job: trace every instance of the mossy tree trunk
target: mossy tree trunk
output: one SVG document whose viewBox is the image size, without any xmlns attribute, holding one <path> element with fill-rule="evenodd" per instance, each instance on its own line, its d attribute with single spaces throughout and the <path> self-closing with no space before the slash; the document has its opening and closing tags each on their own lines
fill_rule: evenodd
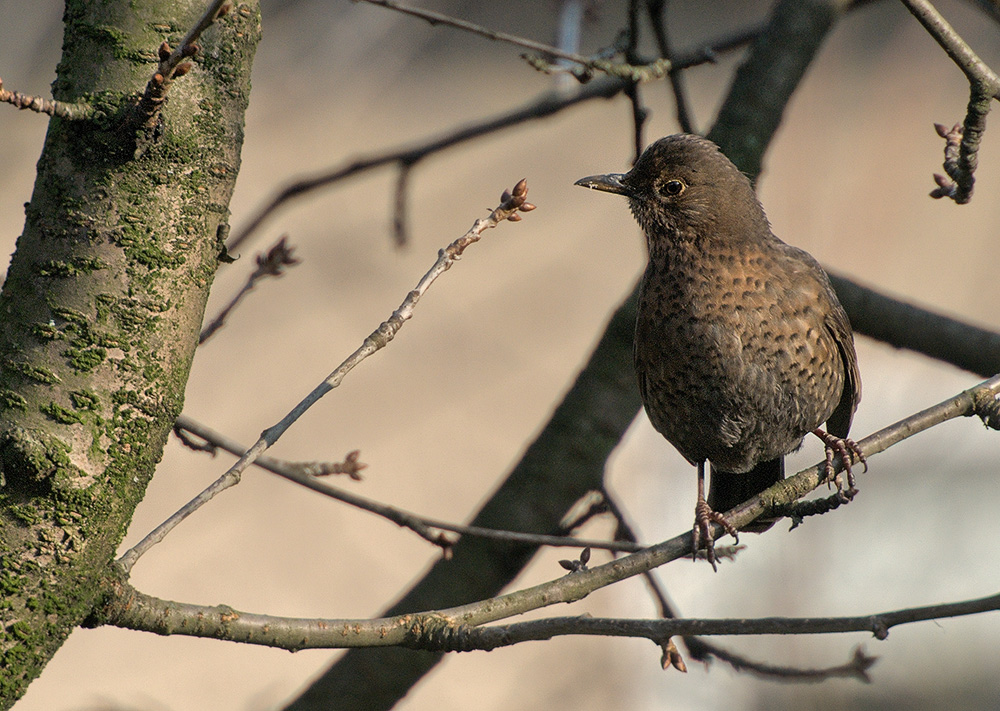
<svg viewBox="0 0 1000 711">
<path fill-rule="evenodd" d="M 10 708 L 75 627 L 85 620 L 114 569 L 113 556 L 157 463 L 182 401 L 207 297 L 222 249 L 221 238 L 239 165 L 251 62 L 259 35 L 259 8 L 255 1 L 239 3 L 203 34 L 193 70 L 173 83 L 162 111 L 150 127 L 135 119 L 134 102 L 157 67 L 157 48 L 165 40 L 173 47 L 206 9 L 207 0 L 66 0 L 64 51 L 53 90 L 56 100 L 86 103 L 97 109 L 88 120 L 51 119 L 26 220 L 0 299 L 0 708 Z"/>
</svg>

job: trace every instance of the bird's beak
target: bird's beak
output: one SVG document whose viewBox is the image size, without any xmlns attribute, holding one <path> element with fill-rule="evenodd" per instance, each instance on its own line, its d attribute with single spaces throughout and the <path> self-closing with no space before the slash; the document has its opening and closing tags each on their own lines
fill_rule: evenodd
<svg viewBox="0 0 1000 711">
<path fill-rule="evenodd" d="M 622 181 L 624 174 L 605 174 L 586 177 L 576 181 L 574 184 L 580 186 L 611 193 L 623 195 L 628 195 L 632 192 Z"/>
</svg>

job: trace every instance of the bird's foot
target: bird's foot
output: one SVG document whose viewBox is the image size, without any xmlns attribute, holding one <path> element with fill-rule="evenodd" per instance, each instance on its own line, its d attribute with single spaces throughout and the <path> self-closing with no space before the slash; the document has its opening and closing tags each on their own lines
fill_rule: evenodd
<svg viewBox="0 0 1000 711">
<path fill-rule="evenodd" d="M 867 460 L 859 445 L 849 438 L 839 438 L 818 428 L 812 432 L 824 442 L 826 458 L 825 469 L 825 479 L 828 484 L 832 482 L 836 487 L 838 492 L 848 500 L 852 499 L 858 492 L 852 468 L 855 456 L 864 466 L 865 473 L 868 469 Z M 839 456 L 843 465 L 843 469 L 846 474 L 848 489 L 844 490 L 843 481 L 833 464 L 835 454 Z"/>
<path fill-rule="evenodd" d="M 692 559 L 697 559 L 698 552 L 703 542 L 706 553 L 706 557 L 713 568 L 717 573 L 717 567 L 712 528 L 712 523 L 717 523 L 738 542 L 738 533 L 736 528 L 720 513 L 710 507 L 704 497 L 699 496 L 696 506 L 695 522 L 692 531 Z"/>
</svg>

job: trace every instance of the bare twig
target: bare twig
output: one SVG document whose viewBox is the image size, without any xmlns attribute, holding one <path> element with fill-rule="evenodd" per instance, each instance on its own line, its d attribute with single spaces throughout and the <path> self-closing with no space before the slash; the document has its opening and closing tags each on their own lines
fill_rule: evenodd
<svg viewBox="0 0 1000 711">
<path fill-rule="evenodd" d="M 641 550 L 646 546 L 635 542 L 586 540 L 567 536 L 535 534 L 461 525 L 419 515 L 339 489 L 315 478 L 315 466 L 293 463 L 263 455 L 255 461 L 255 465 L 331 498 L 382 517 L 412 531 L 426 540 L 445 549 L 454 544 L 454 539 L 444 536 L 443 531 L 461 535 L 556 547 L 591 548 L 630 552 Z M 213 452 L 218 447 L 239 457 L 246 451 L 246 447 L 183 414 L 175 422 L 175 433 L 191 433 L 208 444 L 192 447 Z M 583 520 L 575 520 L 566 526 L 568 531 L 581 524 Z"/>
<path fill-rule="evenodd" d="M 667 0 L 646 0 L 646 9 L 661 58 L 669 60 L 673 57 L 666 25 Z M 673 67 L 668 74 L 675 100 L 676 114 L 681 131 L 693 134 L 696 130 L 693 123 L 683 82 L 682 72 Z"/>
<path fill-rule="evenodd" d="M 588 57 L 560 49 L 547 44 L 499 31 L 494 31 L 471 22 L 456 18 L 430 10 L 403 5 L 390 0 L 353 0 L 356 2 L 360 1 L 375 5 L 425 20 L 432 25 L 443 25 L 481 36 L 487 39 L 503 42 L 565 60 L 589 67 L 591 61 Z"/>
<path fill-rule="evenodd" d="M 188 60 L 199 52 L 200 48 L 196 43 L 204 31 L 220 18 L 227 14 L 232 7 L 231 0 L 212 0 L 203 14 L 175 48 L 171 48 L 165 41 L 159 47 L 159 65 L 148 82 L 142 96 L 136 106 L 136 113 L 147 126 L 154 123 L 173 80 L 186 74 L 192 67 L 192 63 Z"/>
<path fill-rule="evenodd" d="M 944 168 L 948 178 L 936 173 L 934 177 L 938 187 L 929 194 L 934 198 L 949 197 L 958 204 L 968 203 L 972 196 L 978 149 L 985 127 L 986 117 L 992 105 L 992 101 L 1000 98 L 1000 77 L 986 65 L 928 0 L 903 0 L 904 4 L 965 74 L 970 84 L 970 98 L 964 122 L 950 130 L 940 125 L 936 126 L 939 135 L 946 139 Z"/>
<path fill-rule="evenodd" d="M 82 120 L 90 118 L 94 115 L 94 109 L 89 103 L 70 103 L 47 99 L 41 97 L 26 95 L 16 91 L 10 91 L 3 88 L 3 82 L 0 78 L 0 102 L 11 104 L 21 110 L 29 110 L 69 120 Z"/>
<path fill-rule="evenodd" d="M 293 266 L 301 262 L 293 256 L 294 248 L 287 244 L 287 235 L 283 235 L 266 253 L 258 253 L 256 260 L 256 268 L 250 275 L 241 289 L 222 310 L 202 331 L 199 337 L 199 344 L 203 343 L 222 327 L 231 312 L 248 293 L 253 290 L 260 280 L 270 277 L 279 277 L 283 275 L 285 267 Z"/>
<path fill-rule="evenodd" d="M 415 305 L 433 282 L 459 259 L 467 247 L 480 240 L 484 231 L 497 226 L 502 220 L 517 221 L 521 219 L 519 213 L 533 210 L 534 206 L 526 201 L 527 189 L 526 180 L 521 180 L 511 192 L 504 191 L 500 205 L 486 218 L 478 219 L 467 233 L 440 251 L 437 261 L 418 283 L 392 315 L 365 339 L 362 345 L 277 424 L 263 431 L 260 438 L 231 468 L 212 484 L 120 557 L 117 562 L 126 573 L 131 570 L 138 558 L 161 540 L 184 519 L 222 491 L 239 483 L 243 471 L 280 438 L 282 434 L 322 397 L 340 384 L 345 376 L 358 364 L 388 344 L 406 321 L 412 317 Z"/>
<path fill-rule="evenodd" d="M 222 327 L 232 311 L 249 292 L 253 290 L 260 280 L 270 277 L 281 277 L 284 273 L 284 268 L 298 265 L 301 261 L 293 256 L 294 248 L 287 244 L 287 235 L 283 235 L 266 253 L 258 253 L 256 260 L 256 269 L 251 273 L 241 289 L 211 322 L 204 327 L 199 337 L 199 344 L 203 344 Z"/>
<path fill-rule="evenodd" d="M 598 58 L 588 57 L 543 43 L 503 32 L 488 29 L 477 24 L 425 9 L 402 5 L 391 0 L 354 0 L 365 2 L 423 19 L 434 25 L 440 24 L 475 34 L 491 40 L 504 42 L 540 53 L 540 57 L 524 57 L 537 69 L 547 71 L 554 67 L 547 57 L 572 62 L 593 71 L 598 71 L 614 76 L 640 81 L 659 78 L 666 75 L 672 65 L 666 60 L 659 60 L 647 65 L 637 66 Z M 564 66 L 557 64 L 555 69 L 564 71 Z"/>
<path fill-rule="evenodd" d="M 581 103 L 600 98 L 610 98 L 622 92 L 628 83 L 618 77 L 602 77 L 578 88 L 573 92 L 548 92 L 532 100 L 520 108 L 463 127 L 439 137 L 428 139 L 415 145 L 359 158 L 315 176 L 297 180 L 283 189 L 259 210 L 232 238 L 228 245 L 229 251 L 234 252 L 278 209 L 291 201 L 338 182 L 387 165 L 412 166 L 428 156 L 486 135 L 530 121 L 545 118 Z M 720 53 L 731 51 L 744 45 L 763 31 L 761 25 L 722 38 L 674 59 L 675 68 L 686 68 L 714 61 Z"/>
</svg>

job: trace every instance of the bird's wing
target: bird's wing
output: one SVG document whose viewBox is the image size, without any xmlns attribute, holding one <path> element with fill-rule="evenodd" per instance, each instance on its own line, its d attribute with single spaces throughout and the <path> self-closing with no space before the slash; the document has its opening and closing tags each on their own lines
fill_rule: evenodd
<svg viewBox="0 0 1000 711">
<path fill-rule="evenodd" d="M 841 399 L 827 422 L 827 431 L 838 437 L 847 437 L 855 411 L 861 398 L 861 382 L 851 326 L 848 318 L 827 279 L 827 285 L 832 303 L 824 324 L 837 344 L 844 367 L 845 381 Z"/>
<path fill-rule="evenodd" d="M 788 257 L 799 279 L 805 275 L 818 282 L 821 311 L 825 314 L 823 325 L 837 346 L 843 367 L 844 383 L 841 398 L 826 423 L 828 432 L 838 437 L 847 437 L 856 410 L 861 397 L 861 382 L 851 324 L 824 270 L 812 256 L 800 249 L 777 240 L 779 250 Z"/>
</svg>

